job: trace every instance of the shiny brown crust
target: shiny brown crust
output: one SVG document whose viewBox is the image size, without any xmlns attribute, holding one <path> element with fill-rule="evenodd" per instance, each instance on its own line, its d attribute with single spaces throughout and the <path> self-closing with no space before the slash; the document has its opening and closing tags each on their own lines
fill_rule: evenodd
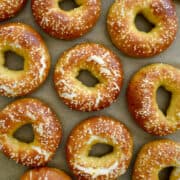
<svg viewBox="0 0 180 180">
<path fill-rule="evenodd" d="M 177 143 L 173 141 L 169 140 L 165 139 L 167 140 L 160 140 L 154 141 L 144 145 L 140 151 L 137 157 L 134 167 L 133 175 L 132 176 L 132 180 L 158 180 L 159 178 L 158 173 L 163 169 L 167 167 L 173 166 L 176 167 L 180 166 L 180 143 Z"/>
<path fill-rule="evenodd" d="M 162 136 L 167 135 L 173 133 L 180 128 L 180 74 L 180 70 L 170 65 L 157 63 L 155 64 L 149 65 L 139 70 L 132 78 L 129 84 L 127 91 L 127 97 L 129 109 L 135 121 L 147 132 L 156 135 Z M 166 89 L 172 93 L 170 105 L 169 104 L 166 117 L 160 110 L 156 101 L 156 94 L 157 90 L 161 85 Z"/>
<path fill-rule="evenodd" d="M 32 92 L 44 82 L 48 74 L 50 67 L 50 57 L 46 46 L 39 34 L 30 27 L 24 24 L 20 23 L 9 23 L 1 25 L 0 26 L 0 83 L 0 94 L 4 96 L 12 97 L 19 96 L 23 96 Z M 24 58 L 24 69 L 19 71 L 10 70 L 4 66 L 5 61 L 4 54 L 7 51 L 12 51 L 16 53 Z"/>
<path fill-rule="evenodd" d="M 32 0 L 32 9 L 34 17 L 36 21 L 41 27 L 42 29 L 50 35 L 56 38 L 63 39 L 67 40 L 77 38 L 85 34 L 86 33 L 94 26 L 98 19 L 100 14 L 101 6 L 101 0 L 76 0 L 76 2 L 80 7 L 74 9 L 69 11 L 65 11 L 60 8 L 58 4 L 59 1 L 55 0 Z"/>
<path fill-rule="evenodd" d="M 1 0 L 0 3 L 0 21 L 6 20 L 16 15 L 24 6 L 27 0 Z"/>
<path fill-rule="evenodd" d="M 107 107 L 116 100 L 119 94 L 121 89 L 123 76 L 122 67 L 120 60 L 113 52 L 102 45 L 98 44 L 88 43 L 83 43 L 85 44 L 80 44 L 64 52 L 59 59 L 56 65 L 54 75 L 54 81 L 56 90 L 66 105 L 67 105 L 72 109 L 83 111 L 96 111 Z M 89 70 L 100 82 L 93 87 L 88 87 L 84 85 L 76 78 L 81 70 L 85 69 Z"/>
<path fill-rule="evenodd" d="M 175 7 L 172 0 L 116 0 L 114 4 L 110 8 L 107 20 L 107 27 L 112 41 L 116 47 L 126 54 L 130 56 L 137 57 L 150 57 L 156 55 L 160 53 L 169 47 L 175 38 L 177 32 L 178 24 Z M 148 33 L 138 30 L 135 25 L 135 16 L 140 13 L 141 13 L 151 22 L 156 26 Z"/>
<path fill-rule="evenodd" d="M 14 160 L 18 163 L 28 166 L 36 167 L 45 165 L 49 161 L 50 161 L 57 148 L 59 144 L 61 139 L 62 133 L 61 125 L 55 114 L 47 105 L 36 99 L 27 98 L 25 99 L 18 100 L 10 104 L 3 109 L 0 114 L 0 148 L 4 153 L 5 155 Z M 33 128 L 34 133 L 34 137 L 35 137 L 33 142 L 28 144 L 23 142 L 21 142 L 14 138 L 13 135 L 16 130 L 22 126 L 31 123 Z"/>
<path fill-rule="evenodd" d="M 22 176 L 20 180 L 71 180 L 71 179 L 67 174 L 60 170 L 55 168 L 43 167 L 42 168 L 34 169 L 28 171 Z"/>
<path fill-rule="evenodd" d="M 83 121 L 72 130 L 68 139 L 66 151 L 66 155 L 68 164 L 70 168 L 77 178 L 82 180 L 114 180 L 119 176 L 125 173 L 129 165 L 132 155 L 133 141 L 131 135 L 126 127 L 120 122 L 109 117 L 99 116 L 101 117 L 94 117 Z M 89 153 L 93 145 L 98 143 L 104 143 L 113 146 L 113 152 L 99 158 L 99 157 L 88 156 Z"/>
</svg>

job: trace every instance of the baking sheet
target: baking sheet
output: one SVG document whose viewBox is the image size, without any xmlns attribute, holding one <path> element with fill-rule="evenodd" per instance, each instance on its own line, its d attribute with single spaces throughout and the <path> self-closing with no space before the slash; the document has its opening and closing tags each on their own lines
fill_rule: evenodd
<svg viewBox="0 0 180 180">
<path fill-rule="evenodd" d="M 38 98 L 48 103 L 51 108 L 56 112 L 63 125 L 63 140 L 58 149 L 52 161 L 47 166 L 59 168 L 63 170 L 69 174 L 73 177 L 67 166 L 65 159 L 65 145 L 68 135 L 73 127 L 79 122 L 88 117 L 96 115 L 104 115 L 111 116 L 119 120 L 125 124 L 131 130 L 134 140 L 134 145 L 133 158 L 130 166 L 128 170 L 125 175 L 122 176 L 118 179 L 125 180 L 130 180 L 132 172 L 134 161 L 138 151 L 142 145 L 153 140 L 161 138 L 150 135 L 145 132 L 140 128 L 136 124 L 133 120 L 128 111 L 127 106 L 126 97 L 125 95 L 127 86 L 131 76 L 139 69 L 143 66 L 148 64 L 160 62 L 172 64 L 176 67 L 180 68 L 180 31 L 178 31 L 177 38 L 170 48 L 161 54 L 155 57 L 147 59 L 136 59 L 127 57 L 114 47 L 111 42 L 108 35 L 106 28 L 106 17 L 108 9 L 113 2 L 113 0 L 102 1 L 102 9 L 101 16 L 98 22 L 91 32 L 80 38 L 72 41 L 68 41 L 58 40 L 53 38 L 46 34 L 38 27 L 34 21 L 31 11 L 30 4 L 29 0 L 25 7 L 16 17 L 8 21 L 13 22 L 23 22 L 30 25 L 39 32 L 45 41 L 49 49 L 50 54 L 52 59 L 52 63 L 50 75 L 44 84 L 35 92 L 27 97 L 33 97 Z M 65 50 L 69 48 L 78 43 L 87 42 L 87 41 L 101 43 L 105 45 L 109 48 L 113 50 L 120 58 L 122 62 L 124 71 L 124 79 L 123 88 L 119 97 L 117 101 L 108 108 L 101 111 L 87 113 L 79 112 L 71 110 L 66 106 L 63 103 L 58 97 L 54 89 L 52 78 L 54 66 L 60 54 Z M 0 152 L 0 180 L 18 180 L 21 176 L 28 168 L 21 165 L 17 165 L 14 161 L 9 159 Z M 0 97 L 0 110 L 15 99 L 4 97 Z M 173 140 L 180 141 L 180 131 L 172 135 L 165 137 Z M 180 19 L 180 1 L 176 0 L 175 2 L 178 16 Z M 164 92 L 159 92 L 159 98 L 162 104 L 167 101 L 164 97 Z M 164 174 L 164 179 L 168 179 L 167 177 L 167 173 Z M 6 20 L 0 24 L 8 22 Z M 23 131 L 19 134 L 23 136 Z M 86 75 L 82 78 L 86 79 Z"/>
</svg>

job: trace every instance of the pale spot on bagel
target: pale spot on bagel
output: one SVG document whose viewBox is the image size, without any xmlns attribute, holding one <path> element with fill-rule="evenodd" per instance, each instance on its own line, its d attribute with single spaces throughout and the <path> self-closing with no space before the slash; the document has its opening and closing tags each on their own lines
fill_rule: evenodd
<svg viewBox="0 0 180 180">
<path fill-rule="evenodd" d="M 47 66 L 46 59 L 45 55 L 43 54 L 41 59 L 40 60 L 42 66 L 39 71 L 40 78 L 42 81 L 44 74 L 45 70 Z"/>
<path fill-rule="evenodd" d="M 70 99 L 71 100 L 76 97 L 77 97 L 77 94 L 75 93 L 62 93 L 60 96 L 64 98 Z"/>
<path fill-rule="evenodd" d="M 11 95 L 15 94 L 15 91 L 14 91 L 9 87 L 6 85 L 0 85 L 0 91 L 1 89 L 9 94 L 13 94 Z"/>
<path fill-rule="evenodd" d="M 96 99 L 95 106 L 98 106 L 102 98 L 100 93 L 98 92 L 97 98 Z"/>
<path fill-rule="evenodd" d="M 176 116 L 180 119 L 180 112 L 179 112 L 175 114 L 177 115 Z"/>
<path fill-rule="evenodd" d="M 97 177 L 102 175 L 106 175 L 113 172 L 118 166 L 118 161 L 116 161 L 113 165 L 107 168 L 90 168 L 89 166 L 89 168 L 81 166 L 81 165 L 76 164 L 73 166 L 83 172 L 87 173 L 88 174 L 92 174 L 92 178 L 97 178 Z"/>
<path fill-rule="evenodd" d="M 104 62 L 103 58 L 99 57 L 101 56 L 92 55 L 94 56 L 90 56 L 87 60 L 87 62 L 92 61 L 93 61 L 101 65 L 104 65 L 105 62 Z"/>
<path fill-rule="evenodd" d="M 112 74 L 110 70 L 106 68 L 101 67 L 100 72 L 100 73 L 108 75 L 111 75 Z"/>
<path fill-rule="evenodd" d="M 107 139 L 103 138 L 102 138 L 99 136 L 92 135 L 87 142 L 87 144 L 91 144 L 95 141 L 104 142 L 102 143 L 107 143 L 108 142 Z"/>
<path fill-rule="evenodd" d="M 39 153 L 39 154 L 43 155 L 46 161 L 48 160 L 51 155 L 51 153 L 45 150 L 44 150 L 38 146 L 32 146 L 32 150 L 33 149 Z"/>
<path fill-rule="evenodd" d="M 36 119 L 35 115 L 31 112 L 29 111 L 26 112 L 27 118 L 28 116 L 31 120 L 35 121 Z"/>
<path fill-rule="evenodd" d="M 43 127 L 44 125 L 42 123 L 40 124 L 36 127 L 36 131 L 41 135 L 39 136 L 43 136 L 44 134 L 44 128 Z"/>
</svg>

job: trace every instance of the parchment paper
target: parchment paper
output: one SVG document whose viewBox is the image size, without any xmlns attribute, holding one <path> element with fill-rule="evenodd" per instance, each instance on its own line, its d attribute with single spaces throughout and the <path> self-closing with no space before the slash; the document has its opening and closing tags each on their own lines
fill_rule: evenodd
<svg viewBox="0 0 180 180">
<path fill-rule="evenodd" d="M 160 62 L 168 63 L 180 68 L 180 31 L 178 32 L 176 41 L 172 45 L 170 48 L 161 54 L 155 57 L 147 59 L 138 59 L 130 58 L 126 56 L 113 46 L 109 38 L 106 28 L 106 17 L 108 10 L 110 6 L 113 2 L 113 0 L 102 0 L 102 9 L 101 16 L 98 22 L 94 28 L 89 33 L 82 37 L 72 41 L 66 41 L 55 39 L 44 33 L 37 25 L 34 21 L 31 11 L 30 0 L 29 0 L 24 9 L 14 18 L 8 21 L 15 22 L 23 22 L 30 25 L 39 32 L 45 41 L 49 49 L 52 61 L 51 71 L 48 78 L 44 84 L 35 92 L 27 97 L 35 97 L 40 99 L 48 103 L 51 108 L 56 112 L 63 125 L 63 140 L 58 149 L 52 161 L 47 166 L 55 167 L 61 169 L 65 171 L 73 177 L 67 166 L 65 158 L 65 145 L 68 135 L 73 127 L 79 122 L 88 117 L 96 115 L 104 115 L 111 116 L 119 120 L 125 124 L 129 128 L 132 133 L 134 140 L 134 145 L 133 158 L 130 166 L 128 170 L 125 175 L 122 176 L 118 179 L 125 180 L 130 180 L 133 166 L 137 153 L 142 145 L 146 143 L 159 138 L 148 134 L 138 127 L 134 121 L 129 113 L 127 108 L 126 95 L 125 95 L 127 86 L 131 76 L 139 69 L 143 66 L 148 64 Z M 123 88 L 119 97 L 117 101 L 108 108 L 101 111 L 96 112 L 88 113 L 79 112 L 71 110 L 66 106 L 63 103 L 58 97 L 54 89 L 52 78 L 54 66 L 60 54 L 65 50 L 69 48 L 78 43 L 86 42 L 88 41 L 95 42 L 104 44 L 109 48 L 113 50 L 120 58 L 122 62 L 124 71 L 124 79 Z M 13 160 L 10 160 L 0 152 L 0 180 L 18 180 L 21 176 L 28 168 L 21 165 L 16 164 Z M 0 97 L 0 109 L 3 109 L 6 105 L 15 99 L 4 97 Z M 180 142 L 180 131 L 172 135 L 162 138 L 167 138 L 175 140 Z M 176 0 L 175 2 L 178 16 L 180 19 L 180 1 Z M 165 97 L 164 98 L 164 93 L 160 92 L 159 94 L 159 98 L 162 104 L 167 101 Z M 20 136 L 23 136 L 23 130 L 20 134 Z M 0 24 L 8 22 L 6 20 Z M 165 173 L 165 179 L 168 179 Z"/>
</svg>

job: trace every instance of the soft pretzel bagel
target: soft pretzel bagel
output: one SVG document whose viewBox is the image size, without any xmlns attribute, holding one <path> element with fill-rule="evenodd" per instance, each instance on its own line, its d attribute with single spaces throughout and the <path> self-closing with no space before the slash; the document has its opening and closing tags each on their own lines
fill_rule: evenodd
<svg viewBox="0 0 180 180">
<path fill-rule="evenodd" d="M 179 69 L 167 64 L 162 64 L 159 63 L 150 65 L 144 67 L 137 72 L 132 78 L 129 84 L 127 91 L 127 97 L 129 109 L 135 121 L 147 132 L 152 134 L 161 136 L 166 135 L 173 133 L 180 128 L 180 73 Z M 170 104 L 167 110 L 166 117 L 159 108 L 156 99 L 156 92 L 161 85 L 166 89 L 172 93 Z"/>
<path fill-rule="evenodd" d="M 67 161 L 70 168 L 77 178 L 78 179 L 89 180 L 93 179 L 96 180 L 112 180 L 116 179 L 121 175 L 125 173 L 129 165 L 131 158 L 132 154 L 133 142 L 131 135 L 126 127 L 120 122 L 109 117 L 99 116 L 101 117 L 94 117 L 83 121 L 72 130 L 68 139 L 66 151 Z M 97 157 L 89 156 L 89 153 L 93 145 L 98 144 L 96 143 L 101 143 L 108 144 L 114 147 L 112 152 L 101 157 Z"/>
<path fill-rule="evenodd" d="M 18 163 L 20 163 L 26 166 L 31 166 L 36 167 L 45 165 L 49 161 L 50 161 L 58 146 L 61 140 L 62 132 L 61 126 L 55 114 L 47 105 L 36 99 L 27 98 L 27 99 L 17 100 L 12 103 L 6 106 L 0 113 L 0 147 L 4 154 Z M 30 143 L 21 142 L 13 137 L 14 132 L 19 128 L 26 124 L 32 124 L 33 129 L 34 133 L 34 141 Z"/>
<path fill-rule="evenodd" d="M 55 168 L 43 167 L 41 168 L 33 169 L 28 171 L 22 176 L 20 180 L 71 180 L 71 179 L 67 174 L 60 170 Z"/>
<path fill-rule="evenodd" d="M 132 180 L 158 180 L 159 178 L 158 173 L 163 169 L 170 166 L 179 167 L 180 165 L 180 144 L 170 140 L 157 140 L 144 145 L 138 154 L 134 167 L 132 178 Z"/>
<path fill-rule="evenodd" d="M 77 38 L 83 35 L 87 32 L 94 26 L 98 19 L 100 14 L 101 6 L 101 0 L 75 0 L 75 1 L 80 7 L 74 9 L 69 11 L 62 10 L 59 6 L 58 3 L 63 0 L 59 0 L 61 1 L 53 0 L 32 0 L 32 9 L 34 17 L 36 21 L 41 27 L 42 29 L 50 35 L 56 38 L 63 39 L 67 40 Z"/>
<path fill-rule="evenodd" d="M 50 66 L 50 57 L 46 46 L 40 35 L 27 25 L 20 23 L 9 23 L 0 25 L 0 94 L 4 96 L 14 97 L 19 96 L 23 96 L 30 93 L 40 86 L 45 80 L 48 74 Z M 7 69 L 4 65 L 5 61 L 4 54 L 7 51 L 12 51 L 16 53 L 24 58 L 24 69 L 19 71 Z"/>
<path fill-rule="evenodd" d="M 175 38 L 177 31 L 178 22 L 175 8 L 174 4 L 172 0 L 116 0 L 110 8 L 107 20 L 107 27 L 112 41 L 116 47 L 126 54 L 130 56 L 137 57 L 150 57 L 156 55 L 160 53 L 169 47 Z M 149 21 L 156 26 L 148 33 L 140 31 L 136 28 L 135 23 L 135 16 L 140 13 L 143 14 Z"/>
<path fill-rule="evenodd" d="M 54 81 L 56 90 L 66 105 L 73 109 L 81 111 L 96 111 L 107 107 L 116 100 L 120 92 L 122 86 L 123 74 L 122 66 L 119 59 L 113 52 L 102 45 L 98 44 L 90 43 L 83 43 L 76 46 L 64 52 L 59 59 L 56 65 L 54 75 Z M 86 86 L 80 81 L 76 78 L 81 70 L 87 70 L 91 72 L 99 81 L 94 87 L 90 87 Z"/>
<path fill-rule="evenodd" d="M 1 0 L 0 3 L 0 21 L 6 20 L 14 16 L 22 9 L 25 4 L 27 0 Z"/>
</svg>

